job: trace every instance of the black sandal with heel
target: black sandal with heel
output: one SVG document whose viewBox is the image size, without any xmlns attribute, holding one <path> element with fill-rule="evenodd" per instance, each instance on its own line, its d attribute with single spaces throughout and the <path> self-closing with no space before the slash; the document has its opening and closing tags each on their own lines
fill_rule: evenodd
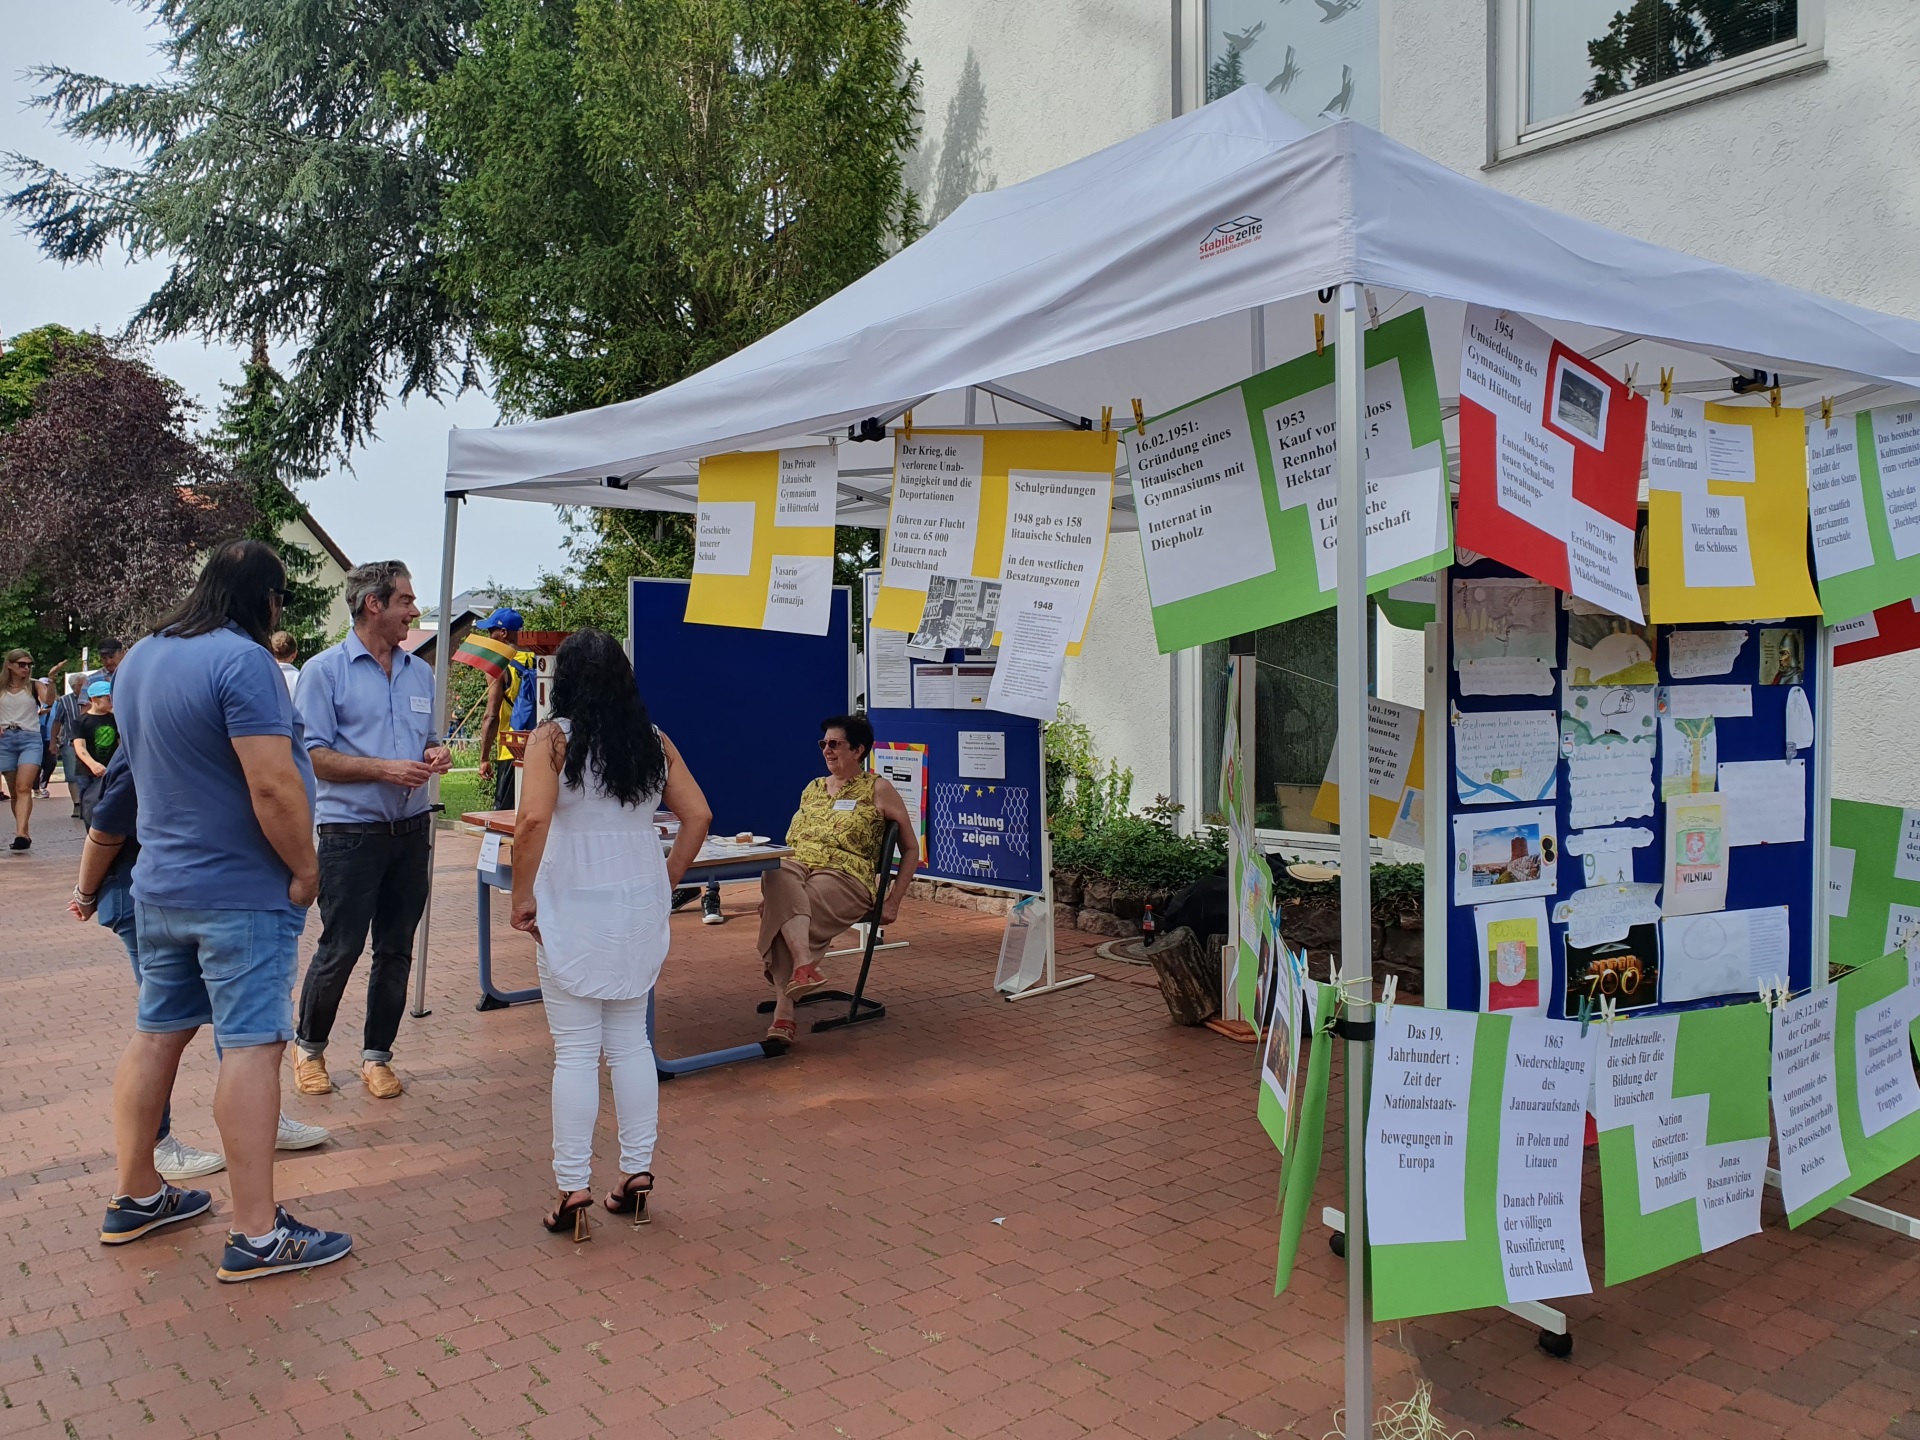
<svg viewBox="0 0 1920 1440">
<path fill-rule="evenodd" d="M 649 1170 L 624 1176 L 620 1188 L 609 1193 L 604 1202 L 606 1210 L 614 1214 L 634 1214 L 633 1224 L 635 1228 L 651 1223 L 647 1203 L 653 1187 L 654 1178 Z M 644 1186 L 636 1183 L 645 1180 Z"/>
<path fill-rule="evenodd" d="M 559 1192 L 559 1203 L 554 1212 L 542 1217 L 542 1225 L 550 1233 L 562 1233 L 571 1227 L 574 1243 L 590 1240 L 589 1213 L 593 1203 L 590 1191 L 572 1192 Z M 570 1199 L 575 1194 L 585 1197 L 578 1200 Z"/>
</svg>

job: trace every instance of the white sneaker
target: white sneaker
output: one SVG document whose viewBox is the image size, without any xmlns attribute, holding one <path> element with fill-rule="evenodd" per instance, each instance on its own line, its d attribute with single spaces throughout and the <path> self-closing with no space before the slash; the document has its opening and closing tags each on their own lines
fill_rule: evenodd
<svg viewBox="0 0 1920 1440">
<path fill-rule="evenodd" d="M 279 1118 L 276 1149 L 292 1151 L 314 1148 L 330 1140 L 330 1131 L 323 1127 L 305 1124 L 294 1120 L 282 1113 Z"/>
<path fill-rule="evenodd" d="M 161 1177 L 170 1182 L 206 1176 L 225 1169 L 225 1158 L 219 1153 L 204 1151 L 183 1143 L 177 1136 L 170 1135 L 157 1144 L 154 1150 L 154 1164 Z"/>
</svg>

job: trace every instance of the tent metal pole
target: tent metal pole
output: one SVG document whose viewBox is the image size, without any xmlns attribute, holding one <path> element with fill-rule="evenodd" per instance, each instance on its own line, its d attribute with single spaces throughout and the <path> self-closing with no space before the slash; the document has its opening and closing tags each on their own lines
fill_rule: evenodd
<svg viewBox="0 0 1920 1440">
<path fill-rule="evenodd" d="M 1364 389 L 1358 286 L 1350 281 L 1340 286 L 1335 344 L 1336 477 L 1338 501 L 1337 626 L 1339 826 L 1341 854 L 1341 976 L 1345 998 L 1346 1214 L 1347 1318 L 1345 1336 L 1345 1410 L 1347 1435 L 1370 1435 L 1372 1426 L 1372 1355 L 1365 1189 L 1365 1143 L 1371 1055 L 1372 987 L 1368 755 L 1368 630 L 1365 540 L 1365 470 L 1362 428 Z"/>
<path fill-rule="evenodd" d="M 454 493 L 446 496 L 443 529 L 442 564 L 437 615 L 438 630 L 435 644 L 433 733 L 446 741 L 450 718 L 449 689 L 452 641 L 452 618 L 450 613 L 454 592 L 454 569 L 459 507 L 463 497 Z M 422 913 L 415 950 L 411 1014 L 417 1019 L 430 1013 L 425 1007 L 426 973 L 432 914 L 432 884 L 438 822 L 429 825 L 429 879 L 427 901 Z M 434 816 L 440 797 L 440 780 L 437 775 L 429 780 L 429 814 Z"/>
</svg>

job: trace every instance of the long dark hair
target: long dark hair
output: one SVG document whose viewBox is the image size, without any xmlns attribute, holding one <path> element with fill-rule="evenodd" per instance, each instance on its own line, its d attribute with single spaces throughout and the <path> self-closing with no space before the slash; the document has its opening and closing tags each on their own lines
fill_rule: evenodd
<svg viewBox="0 0 1920 1440">
<path fill-rule="evenodd" d="M 588 627 L 571 635 L 557 651 L 552 698 L 552 713 L 571 722 L 562 775 L 568 788 L 581 789 L 590 768 L 603 792 L 623 805 L 634 806 L 663 790 L 668 768 L 667 755 L 639 694 L 632 666 L 616 640 L 603 630 Z"/>
<path fill-rule="evenodd" d="M 208 560 L 195 584 L 181 605 L 154 628 L 157 635 L 188 637 L 211 634 L 232 623 L 263 647 L 269 646 L 273 625 L 272 598 L 286 588 L 286 571 L 275 550 L 260 541 L 245 539 L 222 544 Z"/>
</svg>

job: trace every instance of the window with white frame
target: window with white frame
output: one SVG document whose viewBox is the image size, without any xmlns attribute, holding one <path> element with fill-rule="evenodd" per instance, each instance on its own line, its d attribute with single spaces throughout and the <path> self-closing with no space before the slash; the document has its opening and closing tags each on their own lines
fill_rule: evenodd
<svg viewBox="0 0 1920 1440">
<path fill-rule="evenodd" d="M 1219 99 L 1247 84 L 1258 84 L 1285 109 L 1310 126 L 1348 117 L 1376 127 L 1380 122 L 1379 9 L 1383 0 L 1214 0 L 1192 0 L 1202 7 L 1204 29 L 1205 99 Z"/>
<path fill-rule="evenodd" d="M 1822 0 L 1497 0 L 1496 156 L 1503 157 L 1555 144 L 1723 92 L 1821 64 Z"/>
</svg>

